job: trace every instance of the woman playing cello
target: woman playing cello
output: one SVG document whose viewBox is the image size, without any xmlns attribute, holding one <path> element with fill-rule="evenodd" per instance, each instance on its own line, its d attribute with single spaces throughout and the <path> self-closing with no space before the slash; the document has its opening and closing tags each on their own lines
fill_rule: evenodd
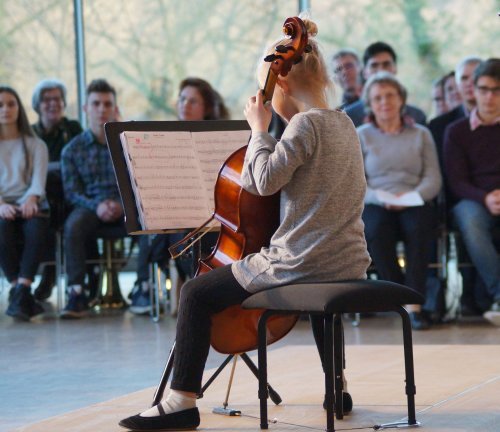
<svg viewBox="0 0 500 432">
<path fill-rule="evenodd" d="M 187 282 L 182 289 L 178 316 L 173 378 L 168 395 L 157 405 L 141 413 L 120 421 L 121 426 L 136 431 L 195 429 L 200 423 L 199 413 L 196 407 L 196 394 L 200 391 L 203 371 L 210 344 L 211 317 L 230 306 L 239 304 L 252 294 L 260 290 L 288 283 L 317 282 L 364 278 L 370 261 L 365 242 L 361 217 L 366 188 L 360 146 L 353 124 L 344 113 L 328 109 L 326 93 L 330 83 L 323 58 L 314 39 L 318 29 L 312 21 L 304 20 L 309 38 L 309 49 L 286 77 L 278 76 L 272 103 L 273 108 L 288 124 L 280 141 L 276 142 L 267 132 L 271 117 L 271 107 L 264 103 L 261 90 L 249 100 L 245 109 L 245 115 L 253 133 L 246 153 L 241 179 L 246 190 L 257 195 L 271 195 L 281 190 L 280 203 L 280 225 L 270 241 L 270 245 L 230 265 L 219 267 Z M 269 63 L 261 62 L 258 73 L 260 78 L 265 77 Z M 286 40 L 275 42 L 269 52 Z"/>
</svg>

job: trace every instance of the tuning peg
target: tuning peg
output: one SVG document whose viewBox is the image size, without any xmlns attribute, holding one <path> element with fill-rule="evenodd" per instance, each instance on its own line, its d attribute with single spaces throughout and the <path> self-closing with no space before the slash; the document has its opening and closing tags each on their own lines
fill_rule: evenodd
<svg viewBox="0 0 500 432">
<path fill-rule="evenodd" d="M 278 57 L 274 54 L 270 54 L 268 55 L 264 58 L 265 63 L 266 62 L 272 62 Z"/>
<path fill-rule="evenodd" d="M 290 48 L 284 45 L 279 45 L 277 46 L 276 46 L 275 50 L 280 53 L 286 53 L 289 49 Z"/>
<path fill-rule="evenodd" d="M 305 49 L 304 47 L 304 52 L 306 53 L 310 53 L 312 50 L 312 46 L 310 44 L 306 44 Z"/>
</svg>

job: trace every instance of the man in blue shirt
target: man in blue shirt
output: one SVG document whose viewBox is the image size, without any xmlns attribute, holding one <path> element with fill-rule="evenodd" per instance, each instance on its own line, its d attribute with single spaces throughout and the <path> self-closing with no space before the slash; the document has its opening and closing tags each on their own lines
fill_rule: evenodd
<svg viewBox="0 0 500 432">
<path fill-rule="evenodd" d="M 72 208 L 64 227 L 64 234 L 68 283 L 68 302 L 60 316 L 64 318 L 82 318 L 88 310 L 88 302 L 84 289 L 86 252 L 88 243 L 94 240 L 97 229 L 104 225 L 116 225 L 123 228 L 123 235 L 126 235 L 123 220 L 123 211 L 112 163 L 106 143 L 104 128 L 105 123 L 116 120 L 119 113 L 116 101 L 116 90 L 103 79 L 91 81 L 87 89 L 87 99 L 84 108 L 88 120 L 89 128 L 71 140 L 63 150 L 61 164 L 65 199 Z"/>
<path fill-rule="evenodd" d="M 384 42 L 375 42 L 366 48 L 363 55 L 363 68 L 362 73 L 365 80 L 380 71 L 386 71 L 396 75 L 397 71 L 397 57 L 395 52 L 391 46 Z M 366 115 L 364 101 L 361 99 L 345 107 L 345 112 L 351 119 L 356 127 L 363 125 Z M 407 103 L 405 106 L 405 115 L 409 116 L 418 124 L 426 125 L 426 117 L 424 112 L 420 109 Z"/>
</svg>

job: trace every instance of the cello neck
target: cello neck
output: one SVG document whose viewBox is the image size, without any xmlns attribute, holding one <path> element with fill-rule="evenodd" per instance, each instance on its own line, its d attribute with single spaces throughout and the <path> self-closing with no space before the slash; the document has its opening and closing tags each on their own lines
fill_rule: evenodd
<svg viewBox="0 0 500 432">
<path fill-rule="evenodd" d="M 272 100 L 276 83 L 277 81 L 277 76 L 272 69 L 269 69 L 269 70 L 264 87 L 262 90 L 263 96 L 264 96 L 263 101 L 265 103 Z"/>
</svg>

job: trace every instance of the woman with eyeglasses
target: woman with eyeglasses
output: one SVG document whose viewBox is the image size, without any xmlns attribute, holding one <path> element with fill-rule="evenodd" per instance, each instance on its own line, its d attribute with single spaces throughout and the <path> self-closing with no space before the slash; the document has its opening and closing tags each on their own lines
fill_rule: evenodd
<svg viewBox="0 0 500 432">
<path fill-rule="evenodd" d="M 80 123 L 76 120 L 68 119 L 65 115 L 67 87 L 58 79 L 49 78 L 41 81 L 35 86 L 32 96 L 32 107 L 39 117 L 37 122 L 32 125 L 35 134 L 45 142 L 49 152 L 49 167 L 46 186 L 47 198 L 52 208 L 50 230 L 48 234 L 43 260 L 49 262 L 55 260 L 56 240 L 55 230 L 63 223 L 64 213 L 64 198 L 60 167 L 61 152 L 64 146 L 72 139 L 83 131 Z M 36 299 L 42 301 L 49 298 L 56 281 L 55 265 L 46 264 L 42 270 L 42 278 L 34 293 Z"/>
<path fill-rule="evenodd" d="M 392 73 L 378 72 L 366 82 L 363 92 L 363 99 L 369 111 L 370 122 L 357 129 L 363 151 L 367 189 L 363 217 L 368 248 L 380 278 L 406 285 L 415 289 L 425 296 L 427 269 L 436 221 L 436 214 L 433 201 L 439 193 L 442 182 L 435 145 L 429 130 L 404 116 L 404 108 L 406 100 L 406 90 Z M 430 321 L 422 311 L 420 305 L 407 305 L 414 330 L 429 329 Z M 401 239 L 405 247 L 405 269 L 404 274 L 397 260 L 396 245 Z M 393 194 L 394 198 L 388 200 L 387 193 Z M 413 201 L 402 201 L 413 196 Z"/>
</svg>

